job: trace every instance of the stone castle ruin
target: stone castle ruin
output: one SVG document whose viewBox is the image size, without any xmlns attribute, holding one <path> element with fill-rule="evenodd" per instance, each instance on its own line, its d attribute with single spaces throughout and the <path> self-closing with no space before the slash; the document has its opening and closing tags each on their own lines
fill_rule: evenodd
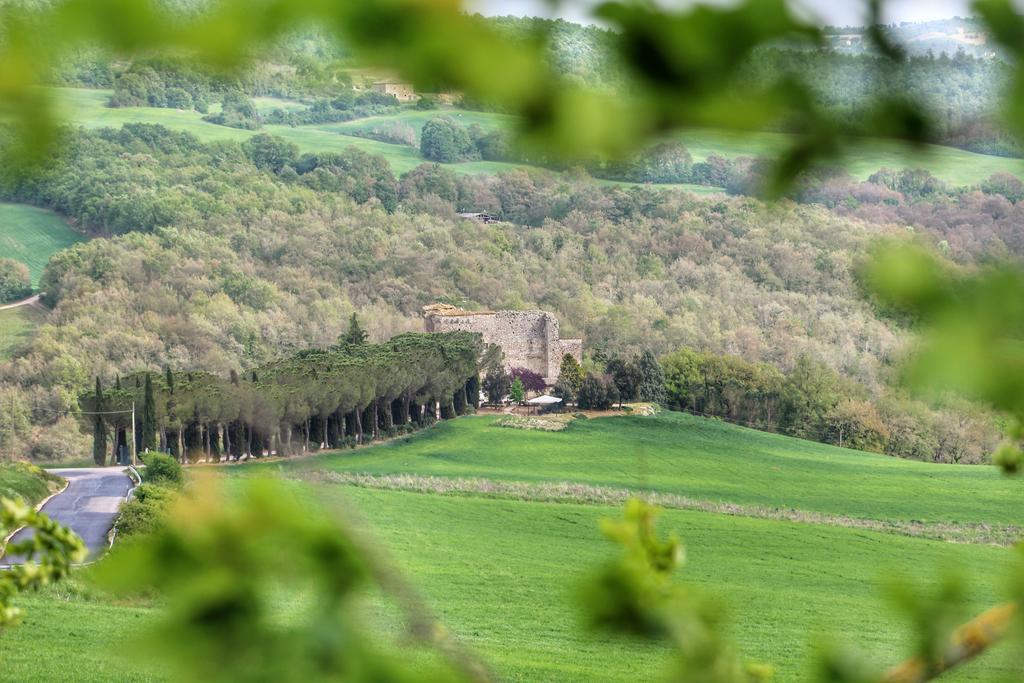
<svg viewBox="0 0 1024 683">
<path fill-rule="evenodd" d="M 423 307 L 426 332 L 445 332 L 459 330 L 482 333 L 484 343 L 499 345 L 503 351 L 506 368 L 523 367 L 541 375 L 551 385 L 557 380 L 562 359 L 567 353 L 582 361 L 582 339 L 560 339 L 558 319 L 552 314 L 541 310 L 519 311 L 466 311 L 451 305 L 438 303 Z"/>
</svg>

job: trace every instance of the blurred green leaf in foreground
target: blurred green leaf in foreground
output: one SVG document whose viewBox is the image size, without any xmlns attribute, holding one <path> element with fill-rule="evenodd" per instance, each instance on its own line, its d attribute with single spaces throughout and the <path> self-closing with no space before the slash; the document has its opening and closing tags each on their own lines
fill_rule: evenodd
<svg viewBox="0 0 1024 683">
<path fill-rule="evenodd" d="M 127 541 L 95 569 L 98 582 L 107 589 L 122 595 L 155 592 L 166 607 L 157 622 L 138 644 L 146 655 L 169 666 L 176 680 L 251 682 L 367 681 L 486 680 L 487 674 L 422 608 L 418 600 L 376 556 L 372 547 L 363 547 L 349 527 L 328 511 L 296 500 L 292 489 L 271 480 L 250 481 L 227 493 L 211 479 L 201 479 L 169 509 L 169 521 L 159 531 Z M 374 586 L 398 602 L 414 642 L 440 650 L 451 666 L 413 666 L 360 618 L 357 599 Z"/>
<path fill-rule="evenodd" d="M 867 271 L 867 279 L 882 303 L 914 320 L 921 337 L 906 365 L 906 379 L 911 386 L 924 390 L 952 390 L 992 407 L 1008 416 L 1007 439 L 995 455 L 996 462 L 1008 473 L 1018 472 L 1022 463 L 1021 443 L 1024 439 L 1024 269 L 1014 264 L 988 266 L 972 273 L 961 272 L 920 247 L 906 244 L 884 243 L 877 248 L 875 257 Z"/>
<path fill-rule="evenodd" d="M 5 552 L 10 556 L 22 556 L 26 561 L 6 570 L 0 570 L 0 633 L 4 628 L 18 624 L 23 615 L 21 610 L 12 604 L 17 594 L 41 588 L 65 578 L 70 572 L 73 564 L 83 562 L 87 554 L 87 548 L 78 536 L 34 509 L 23 501 L 0 498 L 0 540 L 21 528 L 34 530 L 32 535 L 24 540 L 7 544 L 6 549 L 0 548 L 0 552 Z"/>
<path fill-rule="evenodd" d="M 791 135 L 767 176 L 768 189 L 778 194 L 813 164 L 840 156 L 870 137 L 888 137 L 915 143 L 928 141 L 935 112 L 889 87 L 885 72 L 904 57 L 877 29 L 866 34 L 878 57 L 869 100 L 857 120 L 843 119 L 817 101 L 812 86 L 793 72 L 755 87 L 744 76 L 744 67 L 759 49 L 784 44 L 814 51 L 825 43 L 822 29 L 792 13 L 785 0 L 748 0 L 726 6 L 710 4 L 677 9 L 638 0 L 600 3 L 594 14 L 611 29 L 609 45 L 628 85 L 614 92 L 579 86 L 553 70 L 545 55 L 553 39 L 540 24 L 527 37 L 511 38 L 478 16 L 467 15 L 457 0 L 363 0 L 359 2 L 328 2 L 324 0 L 214 0 L 189 9 L 156 0 L 56 0 L 51 3 L 5 2 L 0 8 L 0 116 L 14 124 L 22 163 L 55 150 L 58 128 L 49 91 L 40 87 L 63 55 L 80 48 L 99 49 L 118 59 L 164 54 L 182 55 L 223 73 L 245 68 L 277 43 L 298 31 L 314 29 L 337 39 L 354 57 L 354 64 L 391 69 L 423 91 L 449 90 L 463 93 L 486 106 L 518 115 L 521 144 L 566 161 L 623 157 L 676 128 L 705 126 L 741 130 L 785 130 Z M 987 21 L 1005 21 L 1004 2 L 981 2 Z M 877 19 L 883 3 L 865 3 Z M 996 33 L 1008 46 L 1012 32 Z"/>
</svg>

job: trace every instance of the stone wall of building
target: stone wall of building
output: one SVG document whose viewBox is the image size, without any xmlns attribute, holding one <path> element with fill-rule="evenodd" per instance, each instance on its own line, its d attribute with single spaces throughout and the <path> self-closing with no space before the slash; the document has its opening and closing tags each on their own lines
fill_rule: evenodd
<svg viewBox="0 0 1024 683">
<path fill-rule="evenodd" d="M 550 384 L 557 379 L 562 358 L 568 352 L 581 361 L 582 349 L 582 339 L 560 339 L 558 319 L 552 314 L 541 310 L 521 311 L 464 311 L 453 306 L 442 304 L 435 304 L 424 308 L 426 331 L 431 332 L 443 332 L 457 330 L 477 332 L 481 334 L 485 343 L 496 344 L 502 348 L 507 368 L 524 367 L 543 376 Z"/>
</svg>

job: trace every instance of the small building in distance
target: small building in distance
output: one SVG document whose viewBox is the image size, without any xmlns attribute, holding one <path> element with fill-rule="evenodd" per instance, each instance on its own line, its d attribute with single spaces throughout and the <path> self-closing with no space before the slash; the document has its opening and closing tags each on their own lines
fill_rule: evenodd
<svg viewBox="0 0 1024 683">
<path fill-rule="evenodd" d="M 528 369 L 542 376 L 549 385 L 557 381 L 563 356 L 570 353 L 578 361 L 582 361 L 582 339 L 574 338 L 564 339 L 560 337 L 559 322 L 555 316 L 549 312 L 537 310 L 521 311 L 467 311 L 448 304 L 437 303 L 423 307 L 426 332 L 444 332 L 461 330 L 481 333 L 484 343 L 497 345 L 502 348 L 506 368 L 520 367 Z"/>
<path fill-rule="evenodd" d="M 458 217 L 465 220 L 472 220 L 487 224 L 497 223 L 499 220 L 497 216 L 484 212 L 463 212 L 457 214 Z"/>
<path fill-rule="evenodd" d="M 412 85 L 404 82 L 393 80 L 375 82 L 372 87 L 375 92 L 394 96 L 399 102 L 409 102 L 416 101 L 418 97 Z"/>
</svg>

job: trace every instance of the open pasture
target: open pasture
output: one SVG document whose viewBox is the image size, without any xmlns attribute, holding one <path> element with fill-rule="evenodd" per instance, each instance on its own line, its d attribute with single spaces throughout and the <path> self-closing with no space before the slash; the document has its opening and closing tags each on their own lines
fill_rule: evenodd
<svg viewBox="0 0 1024 683">
<path fill-rule="evenodd" d="M 449 115 L 465 125 L 476 123 L 486 130 L 508 127 L 515 119 L 505 114 L 447 109 L 421 111 L 409 109 L 392 116 L 379 116 L 347 122 L 293 127 L 267 124 L 262 131 L 280 136 L 298 145 L 302 152 L 339 151 L 351 145 L 386 157 L 396 173 L 403 173 L 423 162 L 417 150 L 407 146 L 383 143 L 346 134 L 354 130 L 371 128 L 389 121 L 401 121 L 420 131 L 425 122 L 434 116 Z M 1003 171 L 1024 177 L 1024 160 L 985 155 L 931 144 L 914 151 L 899 143 L 880 140 L 867 140 L 847 152 L 841 162 L 855 179 L 865 179 L 880 168 L 925 168 L 941 179 L 955 185 L 975 185 L 996 172 Z M 149 122 L 191 132 L 204 141 L 222 139 L 243 140 L 253 135 L 253 131 L 234 129 L 205 122 L 198 112 L 144 107 L 114 108 L 105 107 L 111 91 L 62 88 L 58 90 L 65 119 L 86 127 L 119 126 L 127 122 Z M 713 129 L 693 129 L 676 134 L 698 162 L 713 154 L 729 157 L 762 155 L 776 152 L 786 144 L 788 137 L 785 133 L 756 132 L 743 134 Z M 447 165 L 454 171 L 462 173 L 495 173 L 524 166 L 512 163 L 479 161 Z M 292 107 L 295 103 L 275 100 L 258 103 L 263 110 L 281 104 Z"/>
</svg>

